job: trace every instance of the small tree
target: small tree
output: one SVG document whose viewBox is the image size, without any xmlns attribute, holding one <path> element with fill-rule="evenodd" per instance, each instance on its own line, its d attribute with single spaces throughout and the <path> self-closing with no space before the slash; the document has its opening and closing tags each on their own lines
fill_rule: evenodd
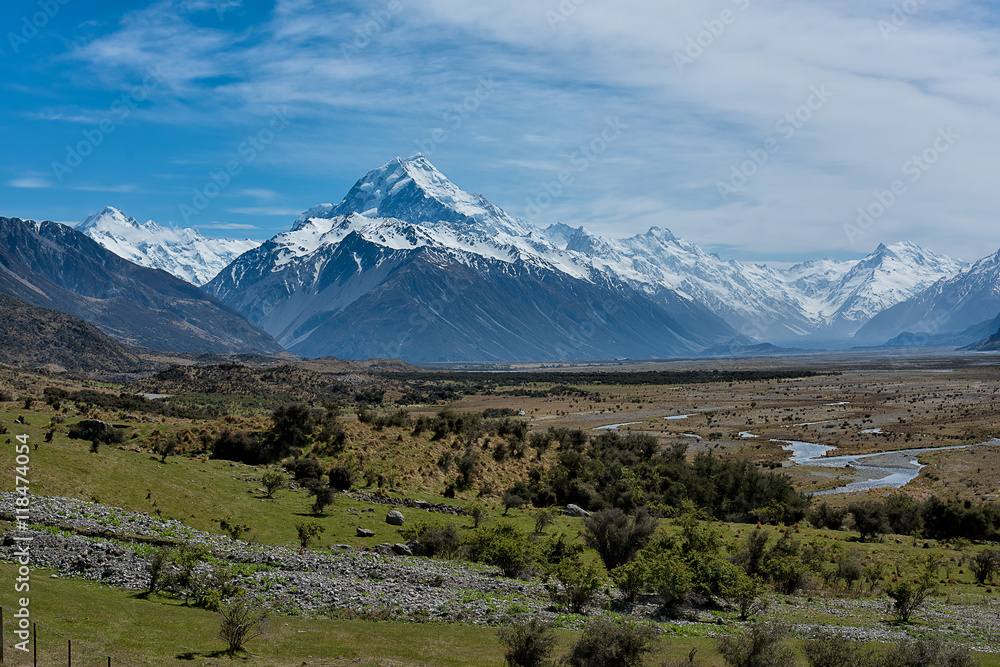
<svg viewBox="0 0 1000 667">
<path fill-rule="evenodd" d="M 303 523 L 296 524 L 299 542 L 302 548 L 308 548 L 309 544 L 318 536 L 325 531 L 324 527 L 316 522 Z"/>
<path fill-rule="evenodd" d="M 543 667 L 549 664 L 549 660 L 555 645 L 555 638 L 550 626 L 533 618 L 530 622 L 498 629 L 499 641 L 508 648 L 505 654 L 505 664 L 511 667 Z"/>
<path fill-rule="evenodd" d="M 912 584 L 908 581 L 901 581 L 886 587 L 886 594 L 893 600 L 892 611 L 897 621 L 908 624 L 913 613 L 922 606 L 926 599 L 934 592 L 934 588 L 923 583 Z"/>
<path fill-rule="evenodd" d="M 514 508 L 518 509 L 522 507 L 526 504 L 526 500 L 519 495 L 508 491 L 503 493 L 502 498 L 502 503 L 504 507 L 503 515 L 506 516 L 510 508 Z"/>
<path fill-rule="evenodd" d="M 540 534 L 544 532 L 545 528 L 551 524 L 558 512 L 558 510 L 554 508 L 543 508 L 535 511 L 533 516 L 535 520 L 535 533 Z"/>
<path fill-rule="evenodd" d="M 476 502 L 467 508 L 467 512 L 472 519 L 474 528 L 478 528 L 487 514 L 487 508 L 481 503 Z"/>
<path fill-rule="evenodd" d="M 881 535 L 888 530 L 888 522 L 883 504 L 875 501 L 869 500 L 848 505 L 848 512 L 854 520 L 855 529 L 860 533 L 860 540 L 864 542 Z"/>
<path fill-rule="evenodd" d="M 275 471 L 265 472 L 261 479 L 261 483 L 265 490 L 265 497 L 269 499 L 273 498 L 276 491 L 284 487 L 285 483 L 285 475 Z"/>
<path fill-rule="evenodd" d="M 165 463 L 167 457 L 175 452 L 178 448 L 180 443 L 178 439 L 174 434 L 166 439 L 157 444 L 155 448 L 156 453 L 161 457 L 160 462 Z"/>
<path fill-rule="evenodd" d="M 981 585 L 992 579 L 994 573 L 1000 570 L 1000 550 L 993 549 L 989 549 L 980 552 L 968 559 L 969 566 L 977 582 Z"/>
<path fill-rule="evenodd" d="M 718 640 L 717 649 L 729 667 L 795 667 L 794 653 L 784 642 L 788 632 L 787 626 L 765 624 L 761 622 L 755 622 L 749 626 L 745 634 L 723 636 Z"/>
<path fill-rule="evenodd" d="M 615 508 L 607 510 L 601 510 L 584 519 L 584 538 L 587 544 L 598 552 L 607 569 L 611 570 L 631 560 L 649 541 L 656 529 L 656 520 L 643 509 L 639 510 L 631 520 L 621 509 Z"/>
<path fill-rule="evenodd" d="M 227 652 L 231 655 L 244 650 L 245 644 L 256 638 L 266 636 L 267 632 L 268 611 L 260 602 L 239 598 L 228 604 L 223 606 L 220 612 L 220 626 L 219 635 L 227 644 Z"/>
<path fill-rule="evenodd" d="M 324 509 L 335 501 L 335 492 L 331 487 L 316 480 L 307 486 L 309 494 L 313 496 L 314 501 L 311 507 L 312 513 L 318 516 L 322 514 Z"/>
<path fill-rule="evenodd" d="M 631 622 L 614 622 L 600 618 L 590 621 L 565 661 L 569 667 L 638 667 L 642 665 L 646 656 L 654 650 L 657 633 L 656 629 Z"/>
<path fill-rule="evenodd" d="M 234 522 L 230 516 L 226 516 L 225 518 L 215 520 L 220 524 L 221 529 L 228 533 L 231 538 L 238 541 L 242 535 L 250 531 L 251 528 L 249 524 L 241 524 Z"/>
<path fill-rule="evenodd" d="M 762 613 L 766 610 L 768 605 L 764 596 L 769 588 L 760 577 L 747 575 L 742 569 L 737 569 L 735 578 L 724 587 L 723 596 L 737 606 L 740 620 L 745 622 L 752 616 Z"/>
<path fill-rule="evenodd" d="M 163 589 L 167 582 L 166 572 L 165 570 L 169 561 L 169 556 L 167 551 L 164 547 L 159 547 L 154 549 L 150 557 L 149 565 L 150 573 L 147 589 L 141 596 L 147 598 L 154 593 L 158 592 Z"/>
</svg>

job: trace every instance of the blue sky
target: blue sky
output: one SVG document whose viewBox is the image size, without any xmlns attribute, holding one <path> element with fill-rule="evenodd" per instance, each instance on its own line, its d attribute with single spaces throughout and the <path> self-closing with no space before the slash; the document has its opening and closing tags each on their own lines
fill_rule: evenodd
<svg viewBox="0 0 1000 667">
<path fill-rule="evenodd" d="M 881 242 L 909 241 L 970 261 L 1000 248 L 998 164 L 1000 141 L 1000 28 L 995 4 L 952 0 L 858 1 L 678 0 L 380 0 L 357 2 L 194 0 L 143 1 L 8 0 L 2 5 L 0 215 L 76 222 L 110 204 L 139 219 L 196 227 L 207 235 L 265 238 L 288 228 L 298 212 L 321 202 L 338 202 L 358 177 L 393 158 L 421 151 L 454 182 L 537 224 L 563 222 L 609 236 L 632 235 L 656 224 L 727 258 L 780 261 L 863 256 Z M 572 183 L 557 187 L 562 171 Z"/>
</svg>

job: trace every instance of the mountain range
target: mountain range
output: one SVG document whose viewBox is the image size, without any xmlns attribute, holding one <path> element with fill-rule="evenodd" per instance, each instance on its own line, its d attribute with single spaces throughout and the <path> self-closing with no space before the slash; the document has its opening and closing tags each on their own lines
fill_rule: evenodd
<svg viewBox="0 0 1000 667">
<path fill-rule="evenodd" d="M 259 242 L 248 239 L 241 240 L 209 238 L 190 228 L 179 229 L 171 227 L 164 227 L 151 220 L 141 225 L 135 218 L 127 216 L 117 209 L 109 206 L 77 225 L 76 229 L 117 255 L 134 263 L 151 268 L 164 270 L 181 279 L 199 286 L 204 285 L 241 254 L 258 246 Z"/>
<path fill-rule="evenodd" d="M 163 271 L 140 266 L 117 256 L 82 233 L 62 224 L 0 217 L 0 291 L 33 305 L 69 314 L 88 322 L 121 343 L 150 349 L 207 353 L 251 352 L 277 353 L 283 350 L 272 338 L 252 325 L 245 317 L 195 286 Z"/>
<path fill-rule="evenodd" d="M 10 269 L 1 290 L 37 304 L 81 316 L 119 340 L 160 349 L 259 352 L 287 350 L 306 357 L 399 358 L 414 362 L 650 358 L 682 356 L 783 354 L 803 347 L 869 345 L 967 345 L 997 332 L 992 320 L 1000 313 L 1000 253 L 970 265 L 906 242 L 879 246 L 868 256 L 857 261 L 815 260 L 785 268 L 721 259 L 657 226 L 629 238 L 610 239 L 561 223 L 542 228 L 514 218 L 481 195 L 462 191 L 422 156 L 393 160 L 361 178 L 338 204 L 320 204 L 305 211 L 283 232 L 264 242 L 209 239 L 195 231 L 139 222 L 110 206 L 71 229 L 59 225 L 5 219 L 9 264 L 40 273 L 39 279 L 11 280 L 22 268 Z M 138 296 L 145 286 L 158 295 L 157 316 L 171 322 L 168 335 L 158 337 L 143 310 L 156 300 Z M 51 261 L 69 251 L 103 267 L 99 279 L 77 280 L 81 259 Z M 111 306 L 122 300 L 142 306 L 128 314 Z M 192 317 L 190 309 L 212 309 Z"/>
<path fill-rule="evenodd" d="M 697 354 L 706 349 L 751 348 L 762 341 L 794 346 L 805 337 L 847 340 L 875 315 L 966 269 L 966 264 L 905 242 L 879 248 L 859 261 L 820 260 L 782 269 L 721 259 L 659 227 L 626 239 L 609 239 L 561 223 L 540 228 L 510 216 L 478 194 L 465 193 L 420 155 L 395 159 L 361 177 L 339 204 L 321 204 L 306 211 L 284 232 L 239 257 L 204 288 L 244 314 L 291 351 L 306 356 L 402 356 L 410 361 L 655 357 Z"/>
</svg>

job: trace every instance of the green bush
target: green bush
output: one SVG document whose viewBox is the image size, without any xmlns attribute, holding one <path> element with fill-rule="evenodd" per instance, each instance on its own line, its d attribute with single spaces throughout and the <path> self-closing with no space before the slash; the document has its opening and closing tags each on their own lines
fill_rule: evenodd
<svg viewBox="0 0 1000 667">
<path fill-rule="evenodd" d="M 550 598 L 556 606 L 567 609 L 573 613 L 582 614 L 603 586 L 605 579 L 599 565 L 593 562 L 585 564 L 577 557 L 565 559 L 553 568 L 552 575 L 554 579 L 546 583 Z"/>
<path fill-rule="evenodd" d="M 470 560 L 486 563 L 500 568 L 504 575 L 510 577 L 517 577 L 526 572 L 535 561 L 534 547 L 525 536 L 512 524 L 504 522 L 497 522 L 484 525 L 474 531 L 466 543 Z"/>
<path fill-rule="evenodd" d="M 555 645 L 555 638 L 549 626 L 533 618 L 527 623 L 500 628 L 498 632 L 499 641 L 507 648 L 505 655 L 505 664 L 511 667 L 544 667 L 550 664 L 550 657 Z"/>
<path fill-rule="evenodd" d="M 755 622 L 749 626 L 743 635 L 727 635 L 720 638 L 717 643 L 717 649 L 729 667 L 795 667 L 794 652 L 784 643 L 788 633 L 788 626 L 766 624 L 762 622 Z"/>
<path fill-rule="evenodd" d="M 834 633 L 827 630 L 818 630 L 816 637 L 805 642 L 804 649 L 809 667 L 872 667 L 875 663 L 875 657 L 870 650 L 865 647 L 864 643 L 838 633 Z"/>
<path fill-rule="evenodd" d="M 609 571 L 630 561 L 649 541 L 656 529 L 658 523 L 642 508 L 631 518 L 620 509 L 614 508 L 595 512 L 583 520 L 585 543 L 596 551 Z"/>
<path fill-rule="evenodd" d="M 616 622 L 600 618 L 589 621 L 565 662 L 569 667 L 638 667 L 642 665 L 646 656 L 654 651 L 657 637 L 657 629 L 627 621 Z"/>
</svg>

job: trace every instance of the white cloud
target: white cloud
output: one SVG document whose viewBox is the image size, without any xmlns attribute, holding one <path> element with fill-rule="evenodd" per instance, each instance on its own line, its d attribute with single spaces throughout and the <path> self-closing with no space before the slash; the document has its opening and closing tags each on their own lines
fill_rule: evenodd
<svg viewBox="0 0 1000 667">
<path fill-rule="evenodd" d="M 556 0 L 430 0 L 379 19 L 383 4 L 279 0 L 268 17 L 245 29 L 227 21 L 191 21 L 190 12 L 204 12 L 209 0 L 164 1 L 126 15 L 117 30 L 77 47 L 74 53 L 110 86 L 132 85 L 144 70 L 159 66 L 164 90 L 146 116 L 177 125 L 261 124 L 275 105 L 288 105 L 296 122 L 263 159 L 301 173 L 362 173 L 396 154 L 407 155 L 436 128 L 448 131 L 430 159 L 454 165 L 453 179 L 521 215 L 526 201 L 599 135 L 607 118 L 619 116 L 629 128 L 566 187 L 544 216 L 626 235 L 657 223 L 698 244 L 738 246 L 745 258 L 775 253 L 861 253 L 904 236 L 940 251 L 971 257 L 1000 243 L 992 218 L 1000 206 L 1000 191 L 993 185 L 1000 134 L 1000 61 L 996 9 L 968 0 L 927 3 L 887 35 L 880 21 L 892 20 L 892 3 L 747 0 L 689 3 L 636 0 L 583 3 L 564 17 Z M 903 175 L 904 162 L 928 147 L 941 127 L 953 127 L 963 138 L 909 189 L 866 235 L 851 244 L 843 229 L 873 197 Z M 781 146 L 726 200 L 717 188 L 755 152 L 776 136 Z M 778 121 L 808 105 L 813 87 L 825 86 L 833 95 L 788 137 Z M 487 75 L 497 82 L 496 90 L 467 113 L 454 114 Z M 285 207 L 246 207 L 230 211 L 256 215 L 295 215 Z M 268 202 L 249 188 L 245 196 Z"/>
</svg>

